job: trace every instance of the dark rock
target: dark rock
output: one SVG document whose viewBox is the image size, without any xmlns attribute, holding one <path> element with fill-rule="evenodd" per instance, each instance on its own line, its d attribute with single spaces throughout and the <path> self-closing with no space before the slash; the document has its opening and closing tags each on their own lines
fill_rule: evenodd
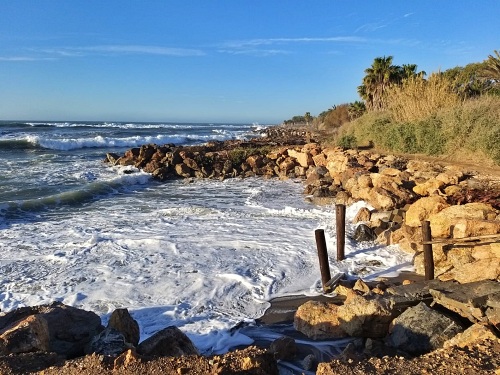
<svg viewBox="0 0 500 375">
<path fill-rule="evenodd" d="M 85 350 L 85 354 L 91 354 L 93 353 L 108 356 L 117 356 L 127 350 L 131 348 L 131 345 L 127 343 L 123 333 L 113 328 L 109 327 L 103 331 L 99 334 L 93 337 L 91 341 L 86 345 Z"/>
<path fill-rule="evenodd" d="M 84 354 L 84 348 L 86 344 L 90 342 L 91 338 L 102 331 L 101 321 L 98 315 L 92 312 L 65 305 L 59 302 L 55 302 L 49 305 L 45 305 L 30 307 L 25 307 L 14 310 L 0 317 L 0 329 L 3 329 L 14 322 L 25 318 L 31 315 L 39 315 L 46 320 L 49 330 L 50 341 L 49 346 L 51 351 L 69 358 L 73 358 Z"/>
<path fill-rule="evenodd" d="M 353 237 L 353 239 L 359 242 L 372 241 L 376 240 L 376 236 L 372 229 L 368 226 L 364 224 L 359 224 L 356 228 Z"/>
<path fill-rule="evenodd" d="M 174 357 L 186 355 L 197 355 L 198 352 L 191 340 L 178 328 L 173 325 L 162 330 L 140 343 L 137 348 L 137 352 L 142 355 L 154 357 L 157 356 L 172 356 Z"/>
<path fill-rule="evenodd" d="M 293 360 L 297 353 L 298 349 L 294 338 L 284 336 L 277 339 L 272 342 L 269 348 L 269 352 L 273 354 L 275 359 L 280 360 Z"/>
<path fill-rule="evenodd" d="M 108 323 L 108 327 L 112 328 L 124 334 L 125 340 L 135 346 L 137 346 L 139 342 L 140 337 L 139 326 L 136 320 L 134 320 L 127 309 L 116 309 L 111 315 Z"/>
<path fill-rule="evenodd" d="M 388 345 L 399 349 L 413 355 L 418 355 L 426 353 L 441 347 L 446 340 L 450 339 L 464 330 L 459 324 L 446 316 L 438 312 L 433 310 L 423 303 L 421 303 L 416 306 L 408 309 L 392 322 L 386 341 Z"/>
<path fill-rule="evenodd" d="M 0 353 L 5 355 L 17 353 L 24 353 L 40 351 L 48 352 L 50 349 L 49 343 L 50 339 L 49 334 L 49 330 L 47 322 L 44 318 L 39 315 L 31 315 L 22 320 L 17 321 L 0 331 Z"/>
</svg>

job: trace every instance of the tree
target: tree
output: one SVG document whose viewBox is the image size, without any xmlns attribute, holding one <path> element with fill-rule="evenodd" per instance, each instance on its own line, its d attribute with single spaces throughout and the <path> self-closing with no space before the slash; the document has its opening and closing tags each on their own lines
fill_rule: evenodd
<svg viewBox="0 0 500 375">
<path fill-rule="evenodd" d="M 311 116 L 310 112 L 306 112 L 304 116 L 304 118 L 306 122 L 306 123 L 308 126 L 311 120 L 312 122 L 313 117 Z"/>
<path fill-rule="evenodd" d="M 362 99 L 364 99 L 368 110 L 381 110 L 385 108 L 384 95 L 387 88 L 391 83 L 396 83 L 401 80 L 401 67 L 392 64 L 393 56 L 384 57 L 376 57 L 371 67 L 365 69 L 365 77 L 363 78 L 362 85 L 358 87 L 358 92 Z"/>
<path fill-rule="evenodd" d="M 487 60 L 485 61 L 482 69 L 480 69 L 480 76 L 485 79 L 493 81 L 497 84 L 500 83 L 500 51 L 494 50 L 495 56 L 489 55 Z"/>
<path fill-rule="evenodd" d="M 426 72 L 424 71 L 417 72 L 417 67 L 419 67 L 415 64 L 403 64 L 401 67 L 400 71 L 401 79 L 408 79 L 412 78 L 417 77 L 423 78 L 426 74 Z"/>
<path fill-rule="evenodd" d="M 354 102 L 349 104 L 348 109 L 348 111 L 349 117 L 351 121 L 362 116 L 366 111 L 366 106 L 364 102 L 360 101 L 356 101 Z"/>
</svg>

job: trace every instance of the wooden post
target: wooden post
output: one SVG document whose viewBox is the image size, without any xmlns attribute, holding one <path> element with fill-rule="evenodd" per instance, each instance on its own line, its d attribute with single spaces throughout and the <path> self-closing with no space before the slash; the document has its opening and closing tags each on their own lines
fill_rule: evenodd
<svg viewBox="0 0 500 375">
<path fill-rule="evenodd" d="M 345 259 L 345 222 L 346 206 L 341 204 L 336 204 L 336 225 L 337 247 L 337 261 L 341 261 Z"/>
<path fill-rule="evenodd" d="M 422 221 L 422 230 L 423 244 L 424 242 L 423 249 L 424 256 L 425 276 L 425 280 L 434 280 L 434 264 L 433 255 L 432 244 L 428 243 L 428 242 L 432 241 L 432 236 L 431 232 L 430 221 Z"/>
<path fill-rule="evenodd" d="M 330 269 L 327 250 L 324 230 L 322 229 L 315 230 L 315 235 L 318 254 L 323 289 L 326 293 L 328 290 L 327 284 L 331 278 Z"/>
</svg>

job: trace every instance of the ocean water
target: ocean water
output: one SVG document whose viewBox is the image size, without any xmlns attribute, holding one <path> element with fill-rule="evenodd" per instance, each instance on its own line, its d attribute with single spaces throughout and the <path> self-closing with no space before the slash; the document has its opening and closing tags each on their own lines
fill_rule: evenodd
<svg viewBox="0 0 500 375">
<path fill-rule="evenodd" d="M 204 354 L 222 353 L 239 344 L 250 344 L 253 339 L 231 328 L 242 321 L 250 324 L 264 313 L 273 297 L 297 294 L 317 295 L 321 293 L 320 275 L 313 230 L 324 228 L 330 253 L 332 273 L 342 271 L 353 277 L 372 279 L 378 276 L 391 276 L 404 269 L 411 269 L 411 257 L 396 248 L 346 240 L 346 261 L 335 262 L 335 210 L 333 206 L 314 206 L 302 194 L 303 187 L 300 181 L 263 180 L 258 178 L 242 179 L 156 182 L 147 174 L 130 167 L 114 167 L 102 162 L 107 152 L 123 153 L 126 149 L 148 143 L 200 144 L 210 140 L 241 139 L 258 136 L 259 125 L 252 124 L 99 123 L 94 122 L 0 122 L 0 310 L 7 311 L 21 306 L 43 304 L 57 301 L 97 312 L 105 322 L 114 309 L 127 307 L 140 326 L 142 340 L 169 325 L 179 326 Z M 364 202 L 348 208 L 348 234 L 355 230 L 350 221 Z"/>
</svg>

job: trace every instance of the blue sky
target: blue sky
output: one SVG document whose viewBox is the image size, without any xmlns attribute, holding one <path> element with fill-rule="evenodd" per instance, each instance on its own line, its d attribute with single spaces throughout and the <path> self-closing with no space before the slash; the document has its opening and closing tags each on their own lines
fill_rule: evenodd
<svg viewBox="0 0 500 375">
<path fill-rule="evenodd" d="M 92 120 L 115 121 L 242 122 L 277 123 L 308 111 L 316 115 L 334 105 L 358 100 L 356 89 L 375 57 L 393 55 L 395 64 L 413 63 L 428 73 L 483 60 L 500 48 L 500 0 L 421 0 L 417 1 L 357 0 L 177 0 L 0 0 L 0 120 Z"/>
</svg>

